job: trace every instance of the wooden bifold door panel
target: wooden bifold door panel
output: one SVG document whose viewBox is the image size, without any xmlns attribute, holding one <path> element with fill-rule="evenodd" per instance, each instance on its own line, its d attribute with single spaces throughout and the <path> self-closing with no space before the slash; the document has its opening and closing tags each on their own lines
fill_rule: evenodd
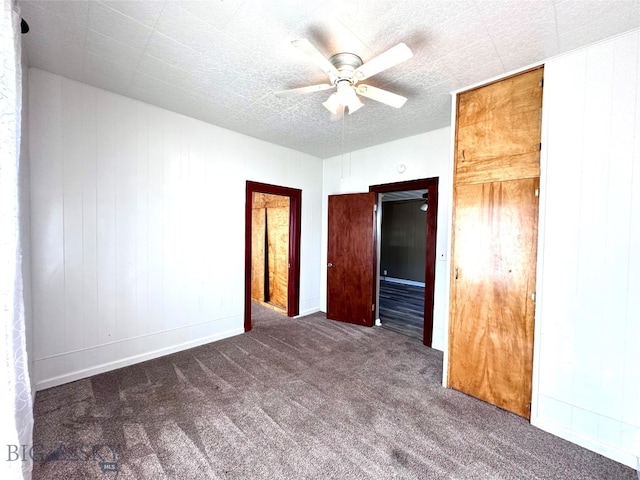
<svg viewBox="0 0 640 480">
<path fill-rule="evenodd" d="M 456 128 L 456 184 L 482 182 L 536 177 L 540 175 L 539 161 L 541 129 L 543 68 L 539 68 L 459 95 Z"/>
<path fill-rule="evenodd" d="M 543 71 L 541 67 L 458 95 L 457 104 L 451 269 L 448 372 L 447 385 L 524 417 L 530 418 L 532 382 L 538 210 Z"/>
<path fill-rule="evenodd" d="M 456 203 L 454 268 L 451 294 L 452 306 L 450 325 L 449 386 L 528 418 L 530 412 L 533 342 L 534 301 L 537 239 L 538 200 L 536 193 L 540 179 L 533 178 L 500 182 L 456 186 Z"/>
</svg>

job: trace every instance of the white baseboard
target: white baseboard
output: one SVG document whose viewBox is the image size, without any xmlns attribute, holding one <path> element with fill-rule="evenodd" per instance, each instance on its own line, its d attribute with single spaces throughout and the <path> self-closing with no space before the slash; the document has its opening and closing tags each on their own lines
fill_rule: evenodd
<svg viewBox="0 0 640 480">
<path fill-rule="evenodd" d="M 296 318 L 295 319 L 304 317 L 321 311 L 319 307 L 315 307 L 315 308 L 308 309 L 301 312 L 297 315 L 292 318 Z"/>
<path fill-rule="evenodd" d="M 414 286 L 425 287 L 425 283 L 423 282 L 414 281 L 410 280 L 402 279 L 390 277 L 384 277 L 380 276 L 381 280 L 389 282 L 402 284 Z"/>
<path fill-rule="evenodd" d="M 540 429 L 597 453 L 634 469 L 638 469 L 638 456 L 626 451 L 602 443 L 590 438 L 582 436 L 574 431 L 567 428 L 545 420 L 531 416 L 531 424 Z"/>
<path fill-rule="evenodd" d="M 177 344 L 131 355 L 124 358 L 116 358 L 68 372 L 51 375 L 44 374 L 44 378 L 36 380 L 35 387 L 36 391 L 42 390 L 135 364 L 199 346 L 234 336 L 244 333 L 244 328 L 236 328 L 198 338 Z M 112 345 L 102 345 L 77 352 L 73 352 L 43 359 L 36 359 L 34 363 L 35 371 L 41 370 L 60 371 L 57 366 L 77 362 L 79 358 L 85 359 L 90 358 L 94 359 L 109 356 L 109 353 L 105 352 Z M 133 343 L 138 338 L 120 342 L 124 344 Z M 168 332 L 159 332 L 158 336 L 163 335 Z M 171 331 L 174 337 L 180 335 Z"/>
</svg>

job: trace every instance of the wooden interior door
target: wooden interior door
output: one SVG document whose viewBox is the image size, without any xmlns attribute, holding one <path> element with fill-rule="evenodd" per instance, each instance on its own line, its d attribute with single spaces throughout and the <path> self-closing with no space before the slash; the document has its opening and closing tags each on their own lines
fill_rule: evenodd
<svg viewBox="0 0 640 480">
<path fill-rule="evenodd" d="M 537 242 L 538 196 L 539 178 L 524 179 L 480 184 L 464 184 L 455 187 L 454 255 L 453 259 L 449 348 L 449 386 L 527 418 L 530 414 L 533 350 L 534 303 Z"/>
<path fill-rule="evenodd" d="M 362 193 L 360 194 L 330 195 L 328 199 L 327 312 L 327 318 L 362 325 L 373 326 L 375 302 L 374 297 L 375 237 L 375 193 Z"/>
</svg>

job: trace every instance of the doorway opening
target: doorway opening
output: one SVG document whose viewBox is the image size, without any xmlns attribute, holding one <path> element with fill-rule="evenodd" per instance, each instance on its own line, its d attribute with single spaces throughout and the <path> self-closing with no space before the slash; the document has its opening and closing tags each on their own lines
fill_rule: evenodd
<svg viewBox="0 0 640 480">
<path fill-rule="evenodd" d="M 438 178 L 432 178 L 371 186 L 369 191 L 377 194 L 378 211 L 376 240 L 378 254 L 376 282 L 376 318 L 382 321 L 382 325 L 395 331 L 422 339 L 423 344 L 430 347 L 432 343 L 436 248 L 438 190 Z M 388 218 L 385 223 L 385 212 Z"/>
<path fill-rule="evenodd" d="M 299 314 L 300 237 L 301 231 L 301 190 L 249 181 L 247 180 L 245 212 L 245 301 L 244 322 L 245 332 L 252 330 L 251 308 L 252 300 L 292 317 Z"/>
<path fill-rule="evenodd" d="M 380 266 L 378 316 L 383 328 L 423 340 L 425 274 L 426 214 L 426 189 L 422 189 L 379 194 L 381 217 L 379 259 Z"/>
<path fill-rule="evenodd" d="M 252 206 L 252 251 L 251 298 L 253 302 L 259 303 L 266 307 L 284 314 L 287 310 L 288 264 L 290 198 L 286 196 L 254 192 Z"/>
</svg>

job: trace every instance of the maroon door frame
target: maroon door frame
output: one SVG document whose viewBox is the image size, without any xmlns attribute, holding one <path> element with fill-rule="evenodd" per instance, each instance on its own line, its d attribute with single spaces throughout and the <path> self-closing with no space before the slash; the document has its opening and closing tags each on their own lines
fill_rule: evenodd
<svg viewBox="0 0 640 480">
<path fill-rule="evenodd" d="M 256 192 L 290 197 L 289 234 L 289 268 L 287 302 L 287 316 L 292 317 L 299 314 L 300 257 L 301 229 L 301 190 L 250 181 L 246 181 L 245 223 L 245 292 L 244 325 L 245 332 L 252 330 L 251 313 L 251 277 L 252 255 L 252 217 L 253 195 Z"/>
<path fill-rule="evenodd" d="M 432 347 L 433 325 L 434 289 L 435 281 L 436 246 L 437 221 L 438 199 L 438 187 L 439 177 L 430 178 L 370 186 L 369 191 L 377 194 L 398 191 L 426 189 L 428 193 L 428 209 L 426 213 L 426 245 L 425 286 L 424 311 L 423 344 Z M 379 272 L 376 272 L 375 281 L 378 281 L 379 276 Z"/>
</svg>

